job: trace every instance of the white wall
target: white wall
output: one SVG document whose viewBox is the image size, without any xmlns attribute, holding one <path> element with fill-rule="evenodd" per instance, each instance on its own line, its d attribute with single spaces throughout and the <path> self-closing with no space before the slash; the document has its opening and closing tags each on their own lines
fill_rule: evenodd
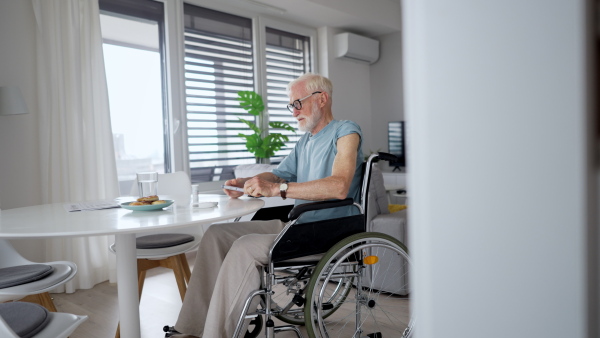
<svg viewBox="0 0 600 338">
<path fill-rule="evenodd" d="M 41 197 L 39 187 L 41 183 L 39 144 L 37 117 L 37 102 L 35 44 L 35 32 L 36 26 L 31 1 L 0 1 L 0 82 L 0 86 L 11 85 L 20 87 L 30 114 L 20 115 L 0 116 L 0 209 L 6 209 L 41 204 Z M 43 240 L 12 240 L 15 247 L 28 258 L 35 261 L 44 261 L 44 245 Z"/>
<path fill-rule="evenodd" d="M 459 336 L 467 338 L 522 337 L 593 337 L 586 334 L 587 294 L 586 289 L 586 240 L 591 226 L 598 227 L 588 217 L 588 187 L 594 187 L 589 178 L 589 132 L 587 126 L 592 120 L 586 94 L 587 74 L 594 74 L 586 64 L 586 0 L 507 0 L 478 3 L 468 0 L 440 1 L 435 0 L 403 1 L 406 115 L 413 137 L 409 145 L 411 208 L 410 246 L 414 260 L 415 309 L 418 320 L 418 336 L 430 338 Z"/>
<path fill-rule="evenodd" d="M 402 83 L 403 77 L 401 64 L 402 60 L 402 33 L 398 32 L 376 37 L 380 42 L 380 59 L 375 63 L 370 66 L 370 71 L 371 109 L 372 113 L 371 138 L 371 148 L 364 148 L 365 153 L 380 151 L 388 152 L 388 122 L 404 120 L 404 109 L 403 88 Z M 387 171 L 391 169 L 390 167 L 385 165 L 381 168 Z"/>
<path fill-rule="evenodd" d="M 342 120 L 351 120 L 359 124 L 363 133 L 363 152 L 367 153 L 373 144 L 370 77 L 370 66 L 368 63 L 336 58 L 334 50 L 334 36 L 345 31 L 328 27 L 322 27 L 318 29 L 319 49 L 319 64 L 321 68 L 321 74 L 328 77 L 333 83 L 333 114 L 335 119 Z"/>
<path fill-rule="evenodd" d="M 37 120 L 36 87 L 35 30 L 36 26 L 31 3 L 27 1 L 2 1 L 0 5 L 0 39 L 2 47 L 0 51 L 0 85 L 12 85 L 17 86 L 21 89 L 30 113 L 23 115 L 0 116 L 0 207 L 4 209 L 38 204 L 41 200 L 37 187 L 40 185 L 39 162 L 39 144 Z"/>
</svg>

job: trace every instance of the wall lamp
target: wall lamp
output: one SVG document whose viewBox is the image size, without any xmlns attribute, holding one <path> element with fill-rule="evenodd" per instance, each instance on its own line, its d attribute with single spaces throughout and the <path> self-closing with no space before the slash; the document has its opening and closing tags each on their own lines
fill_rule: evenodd
<svg viewBox="0 0 600 338">
<path fill-rule="evenodd" d="M 0 115 L 8 115 L 25 114 L 29 113 L 23 97 L 21 92 L 19 88 L 15 86 L 0 86 Z"/>
</svg>

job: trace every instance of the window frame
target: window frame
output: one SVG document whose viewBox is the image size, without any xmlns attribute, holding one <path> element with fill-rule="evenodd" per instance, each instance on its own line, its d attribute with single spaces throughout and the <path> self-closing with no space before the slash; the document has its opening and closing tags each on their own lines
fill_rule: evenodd
<svg viewBox="0 0 600 338">
<path fill-rule="evenodd" d="M 312 72 L 318 72 L 317 51 L 317 29 L 311 28 L 279 20 L 266 16 L 262 15 L 257 17 L 255 22 L 256 26 L 255 30 L 259 36 L 255 47 L 263 52 L 259 53 L 255 51 L 258 60 L 257 64 L 260 69 L 260 73 L 255 75 L 257 87 L 256 91 L 264 98 L 266 105 L 267 98 L 266 45 L 266 29 L 267 27 L 296 34 L 309 37 L 310 55 L 310 63 L 312 66 Z M 260 122 L 263 129 L 269 127 L 269 114 L 264 114 L 264 118 Z"/>
<path fill-rule="evenodd" d="M 184 171 L 190 175 L 190 167 L 187 136 L 186 115 L 185 70 L 185 63 L 184 59 L 185 49 L 183 18 L 183 1 L 154 0 L 165 4 L 167 48 L 167 63 L 169 84 L 167 88 L 173 129 L 171 133 L 172 141 L 173 167 L 175 171 Z M 254 47 L 254 63 L 255 91 L 264 97 L 267 92 L 266 58 L 265 54 L 266 46 L 266 26 L 276 29 L 310 37 L 310 60 L 313 72 L 319 72 L 317 29 L 276 19 L 263 14 L 250 13 L 229 8 L 221 4 L 215 5 L 210 3 L 195 1 L 186 1 L 186 3 L 196 6 L 208 8 L 252 19 L 252 24 Z M 200 190 L 207 192 L 221 192 L 221 181 L 194 183 L 200 185 Z M 268 127 L 268 113 L 260 122 L 262 128 Z"/>
<path fill-rule="evenodd" d="M 166 4 L 164 1 L 150 0 L 99 0 L 98 4 L 100 14 L 117 17 L 134 21 L 145 21 L 156 23 L 158 27 L 158 48 L 152 51 L 158 52 L 160 56 L 160 71 L 161 77 L 160 81 L 162 97 L 161 99 L 162 123 L 163 154 L 164 164 L 163 171 L 167 173 L 174 171 L 173 150 L 174 150 L 173 139 L 171 131 L 172 127 L 172 122 L 170 104 L 171 99 L 168 89 L 170 85 L 169 81 L 168 56 L 170 52 L 167 37 L 168 31 L 167 26 Z M 138 49 L 143 50 L 148 49 L 138 45 L 126 43 L 116 40 L 108 40 L 103 37 L 103 43 L 113 45 Z M 122 190 L 120 194 L 126 194 Z"/>
</svg>

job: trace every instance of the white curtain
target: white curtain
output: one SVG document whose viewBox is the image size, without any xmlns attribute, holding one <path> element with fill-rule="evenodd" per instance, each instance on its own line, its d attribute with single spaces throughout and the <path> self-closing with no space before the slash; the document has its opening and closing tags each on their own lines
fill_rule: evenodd
<svg viewBox="0 0 600 338">
<path fill-rule="evenodd" d="M 37 53 L 38 93 L 39 105 L 43 203 L 56 203 L 111 199 L 119 195 L 109 110 L 108 95 L 103 59 L 98 0 L 62 0 L 58 1 L 32 0 L 37 24 Z M 96 236 L 80 238 L 61 238 L 48 240 L 46 244 L 46 259 L 51 260 L 67 260 L 77 263 L 78 271 L 76 277 L 58 292 L 73 292 L 78 289 L 87 289 L 105 280 L 116 281 L 115 257 L 107 250 L 113 236 Z"/>
</svg>

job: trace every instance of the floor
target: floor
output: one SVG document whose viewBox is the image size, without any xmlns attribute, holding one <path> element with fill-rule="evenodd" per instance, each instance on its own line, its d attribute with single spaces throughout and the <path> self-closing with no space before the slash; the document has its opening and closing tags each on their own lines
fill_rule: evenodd
<svg viewBox="0 0 600 338">
<path fill-rule="evenodd" d="M 114 337 L 118 321 L 117 285 L 105 282 L 97 285 L 93 288 L 88 290 L 80 290 L 71 294 L 51 294 L 58 311 L 90 316 L 87 320 L 69 337 L 74 338 L 105 338 Z M 165 337 L 162 328 L 165 325 L 173 325 L 176 321 L 181 305 L 181 301 L 172 271 L 165 268 L 156 268 L 148 271 L 140 306 L 141 333 L 143 338 L 156 338 Z M 297 336 L 292 332 L 281 332 L 276 338 L 292 338 Z M 196 255 L 192 253 L 187 256 L 192 267 Z M 300 329 L 304 337 L 308 337 L 305 330 L 303 326 Z M 276 320 L 276 325 L 282 325 L 280 321 Z M 404 299 L 406 306 L 408 306 L 408 300 Z M 263 333 L 258 337 L 264 337 Z M 349 333 L 348 338 L 353 334 Z"/>
<path fill-rule="evenodd" d="M 81 290 L 71 294 L 51 294 L 55 304 L 59 311 L 89 316 L 88 320 L 81 325 L 69 338 L 105 338 L 114 337 L 118 321 L 117 286 L 113 283 L 104 282 L 97 285 L 93 289 Z M 176 321 L 181 305 L 181 301 L 173 273 L 167 268 L 156 268 L 148 271 L 140 306 L 141 333 L 143 338 L 154 338 L 165 337 L 162 329 L 164 325 L 173 325 Z M 297 337 L 292 332 L 285 332 L 277 335 L 278 338 Z M 196 255 L 188 254 L 188 261 L 192 267 Z M 302 328 L 303 336 L 309 337 Z"/>
</svg>

